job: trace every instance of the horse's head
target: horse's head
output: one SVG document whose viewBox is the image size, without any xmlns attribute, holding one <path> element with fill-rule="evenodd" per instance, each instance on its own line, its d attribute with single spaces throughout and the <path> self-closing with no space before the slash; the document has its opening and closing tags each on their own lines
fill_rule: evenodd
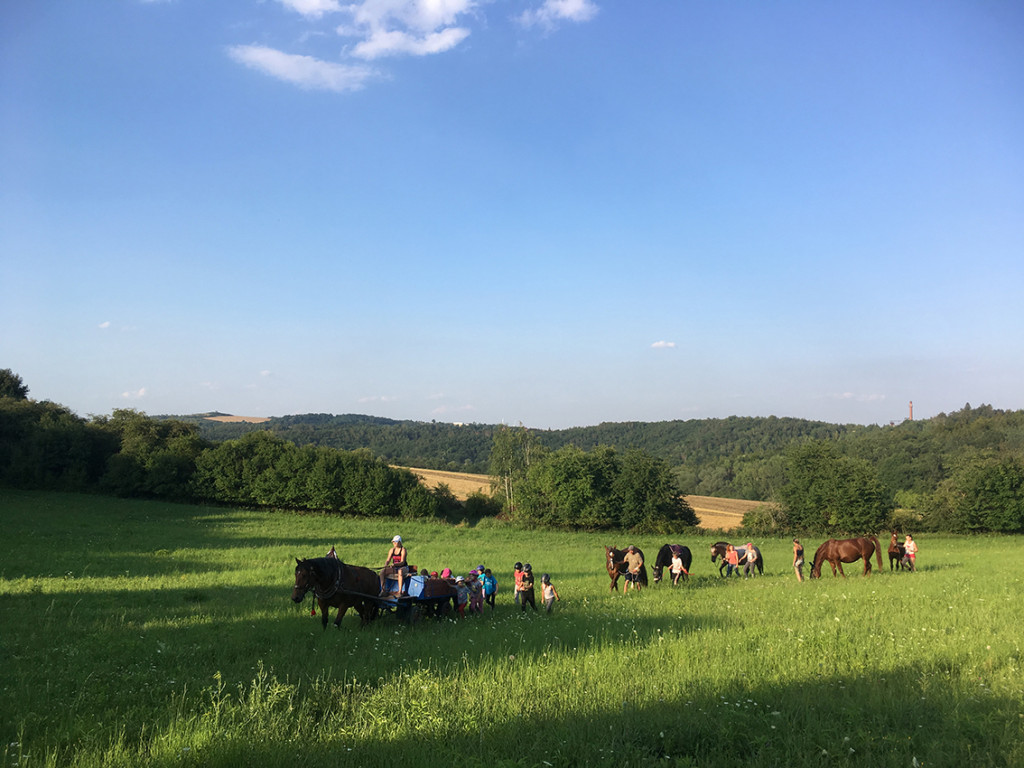
<svg viewBox="0 0 1024 768">
<path fill-rule="evenodd" d="M 715 563 L 717 557 L 725 557 L 726 553 L 726 544 L 722 542 L 718 542 L 710 546 L 711 562 Z"/>
<path fill-rule="evenodd" d="M 301 603 L 308 591 L 314 587 L 315 573 L 311 563 L 307 560 L 301 561 L 296 558 L 295 578 L 295 582 L 291 599 L 297 603 Z"/>
</svg>

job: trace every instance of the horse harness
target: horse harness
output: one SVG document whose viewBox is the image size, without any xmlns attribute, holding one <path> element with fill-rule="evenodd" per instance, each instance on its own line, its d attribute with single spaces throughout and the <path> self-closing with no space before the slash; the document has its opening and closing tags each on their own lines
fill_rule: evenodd
<svg viewBox="0 0 1024 768">
<path fill-rule="evenodd" d="M 331 585 L 326 589 L 322 589 L 318 582 L 314 587 L 314 595 L 319 600 L 327 600 L 342 590 L 342 584 L 344 568 L 344 563 L 338 560 L 335 579 Z"/>
</svg>

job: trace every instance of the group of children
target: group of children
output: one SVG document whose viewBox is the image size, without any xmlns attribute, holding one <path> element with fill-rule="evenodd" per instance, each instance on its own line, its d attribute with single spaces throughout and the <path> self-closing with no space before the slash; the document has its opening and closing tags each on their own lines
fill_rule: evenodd
<svg viewBox="0 0 1024 768">
<path fill-rule="evenodd" d="M 516 562 L 513 569 L 514 585 L 514 602 L 521 606 L 521 611 L 525 612 L 527 604 L 531 606 L 534 611 L 538 610 L 535 601 L 535 581 L 531 564 L 527 563 Z M 546 612 L 550 613 L 555 601 L 561 599 L 551 582 L 550 575 L 546 573 L 542 575 L 541 583 L 542 599 Z"/>
<path fill-rule="evenodd" d="M 402 595 L 404 582 L 408 577 L 419 576 L 431 579 L 442 579 L 453 583 L 456 591 L 455 604 L 460 617 L 466 617 L 467 607 L 470 613 L 483 613 L 485 603 L 491 606 L 493 612 L 498 584 L 491 570 L 482 564 L 470 571 L 468 577 L 460 575 L 454 577 L 450 568 L 444 568 L 440 573 L 408 563 L 408 551 L 403 544 L 401 536 L 397 535 L 392 540 L 391 547 L 379 575 L 381 595 Z M 524 612 L 527 604 L 537 611 L 534 595 L 534 579 L 531 565 L 518 562 L 514 564 L 514 601 Z M 544 574 L 541 581 L 542 598 L 546 609 L 550 614 L 554 602 L 560 598 L 552 583 L 548 574 Z M 397 581 L 397 592 L 390 591 L 389 580 L 393 576 Z M 337 554 L 333 546 L 326 556 L 336 558 Z"/>
<path fill-rule="evenodd" d="M 490 606 L 493 612 L 495 605 L 495 597 L 498 590 L 498 582 L 490 569 L 481 564 L 469 572 L 468 576 L 459 575 L 454 577 L 456 592 L 456 609 L 461 618 L 473 613 L 483 613 L 485 604 Z M 513 569 L 514 587 L 514 602 L 525 612 L 527 605 L 538 611 L 535 600 L 535 582 L 531 565 L 516 562 Z M 547 612 L 551 613 L 554 602 L 561 599 L 553 585 L 549 574 L 543 574 L 541 581 L 542 601 Z M 409 566 L 411 575 L 418 575 L 449 580 L 454 579 L 450 567 L 440 572 Z"/>
</svg>

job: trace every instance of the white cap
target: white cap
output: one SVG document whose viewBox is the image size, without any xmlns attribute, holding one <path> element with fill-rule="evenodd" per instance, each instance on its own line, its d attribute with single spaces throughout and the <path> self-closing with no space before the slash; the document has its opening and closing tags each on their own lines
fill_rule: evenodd
<svg viewBox="0 0 1024 768">
<path fill-rule="evenodd" d="M 393 539 L 393 543 L 401 543 L 402 539 L 400 535 L 396 535 Z"/>
</svg>

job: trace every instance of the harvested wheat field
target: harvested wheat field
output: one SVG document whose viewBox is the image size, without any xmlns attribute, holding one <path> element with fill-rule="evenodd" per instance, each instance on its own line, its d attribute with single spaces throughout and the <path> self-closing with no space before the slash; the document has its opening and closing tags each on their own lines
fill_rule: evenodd
<svg viewBox="0 0 1024 768">
<path fill-rule="evenodd" d="M 486 475 L 427 469 L 411 468 L 405 467 L 420 477 L 424 484 L 431 488 L 436 487 L 441 484 L 446 484 L 457 499 L 464 501 L 472 494 L 478 492 L 490 495 L 490 477 Z"/>
<path fill-rule="evenodd" d="M 759 506 L 762 502 L 692 495 L 685 497 L 698 516 L 701 528 L 729 530 L 740 526 L 745 513 Z M 490 494 L 490 477 L 483 474 L 476 474 L 413 468 L 406 468 L 420 477 L 427 486 L 433 488 L 442 483 L 447 485 L 457 499 L 464 501 L 470 494 L 477 492 Z"/>
<path fill-rule="evenodd" d="M 227 423 L 251 423 L 258 424 L 270 421 L 270 417 L 254 417 L 227 415 L 222 415 L 220 416 L 215 416 L 205 417 L 206 420 Z"/>
</svg>

